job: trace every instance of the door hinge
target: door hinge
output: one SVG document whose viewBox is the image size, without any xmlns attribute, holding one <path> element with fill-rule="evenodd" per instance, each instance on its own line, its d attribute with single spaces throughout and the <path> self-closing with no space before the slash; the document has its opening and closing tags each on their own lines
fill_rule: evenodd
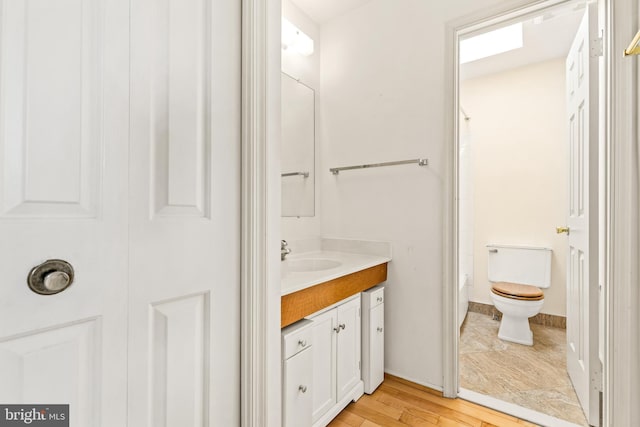
<svg viewBox="0 0 640 427">
<path fill-rule="evenodd" d="M 603 56 L 603 39 L 602 37 L 598 37 L 598 38 L 591 40 L 590 53 L 590 57 L 593 58 L 599 57 Z"/>
<path fill-rule="evenodd" d="M 603 389 L 602 370 L 594 370 L 591 377 L 591 382 L 594 389 L 602 393 Z"/>
</svg>

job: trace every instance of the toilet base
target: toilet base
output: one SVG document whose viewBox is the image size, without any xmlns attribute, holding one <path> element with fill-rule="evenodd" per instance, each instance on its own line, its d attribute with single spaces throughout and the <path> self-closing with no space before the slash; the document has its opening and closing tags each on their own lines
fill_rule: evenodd
<svg viewBox="0 0 640 427">
<path fill-rule="evenodd" d="M 508 315 L 503 313 L 498 335 L 500 339 L 524 345 L 533 346 L 533 334 L 529 325 L 528 317 L 517 317 Z"/>
</svg>

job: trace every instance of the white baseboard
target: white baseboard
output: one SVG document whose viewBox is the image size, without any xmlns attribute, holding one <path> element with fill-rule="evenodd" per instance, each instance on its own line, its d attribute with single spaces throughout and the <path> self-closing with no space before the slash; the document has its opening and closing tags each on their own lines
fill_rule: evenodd
<svg viewBox="0 0 640 427">
<path fill-rule="evenodd" d="M 410 381 L 419 385 L 433 389 L 439 391 L 443 392 L 443 388 L 442 385 L 436 385 L 425 382 L 414 378 L 408 377 L 407 376 L 403 374 L 397 373 L 391 370 L 385 370 L 385 373 Z"/>
</svg>

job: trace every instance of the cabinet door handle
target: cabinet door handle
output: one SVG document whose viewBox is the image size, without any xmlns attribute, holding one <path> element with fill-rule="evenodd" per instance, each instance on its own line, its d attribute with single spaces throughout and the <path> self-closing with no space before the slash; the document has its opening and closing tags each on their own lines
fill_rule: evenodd
<svg viewBox="0 0 640 427">
<path fill-rule="evenodd" d="M 377 302 L 381 302 L 383 301 L 383 297 L 377 297 L 376 300 Z"/>
<path fill-rule="evenodd" d="M 339 327 L 340 328 L 343 330 L 347 327 L 346 326 L 343 322 L 343 324 L 340 324 Z"/>
<path fill-rule="evenodd" d="M 299 391 L 303 393 L 306 393 L 307 389 L 308 388 L 304 385 L 300 385 L 299 387 Z"/>
<path fill-rule="evenodd" d="M 306 347 L 307 343 L 306 340 L 299 340 L 298 342 L 299 346 L 304 347 Z"/>
<path fill-rule="evenodd" d="M 377 331 L 379 332 L 383 332 L 383 328 L 381 327 L 377 327 Z"/>
<path fill-rule="evenodd" d="M 341 332 L 340 331 L 340 325 L 337 326 L 332 329 L 337 333 Z"/>
</svg>

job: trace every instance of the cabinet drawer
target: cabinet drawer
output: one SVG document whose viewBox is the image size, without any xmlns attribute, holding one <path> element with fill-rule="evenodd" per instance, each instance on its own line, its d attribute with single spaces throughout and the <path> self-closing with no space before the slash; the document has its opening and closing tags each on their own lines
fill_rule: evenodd
<svg viewBox="0 0 640 427">
<path fill-rule="evenodd" d="M 384 286 L 377 286 L 362 293 L 362 297 L 363 309 L 366 310 L 373 308 L 379 305 L 384 303 Z"/>
<path fill-rule="evenodd" d="M 282 358 L 285 360 L 305 349 L 311 346 L 312 342 L 312 331 L 311 326 L 313 322 L 311 320 L 303 319 L 281 330 L 282 338 Z"/>
</svg>

